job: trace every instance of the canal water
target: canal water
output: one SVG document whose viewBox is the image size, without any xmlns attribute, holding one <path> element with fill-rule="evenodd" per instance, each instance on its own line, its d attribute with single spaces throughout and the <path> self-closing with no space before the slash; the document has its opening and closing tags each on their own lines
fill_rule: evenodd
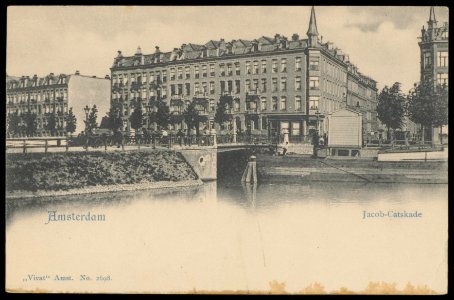
<svg viewBox="0 0 454 300">
<path fill-rule="evenodd" d="M 319 283 L 325 292 L 332 292 L 344 287 L 354 291 L 362 291 L 372 282 L 385 282 L 403 290 L 408 282 L 415 286 L 425 286 L 439 293 L 446 291 L 447 285 L 448 185 L 394 185 L 343 183 L 270 183 L 259 185 L 244 185 L 221 180 L 207 183 L 199 187 L 158 191 L 116 192 L 93 195 L 46 198 L 30 201 L 7 201 L 6 221 L 6 287 L 12 289 L 87 292 L 131 292 L 268 291 L 272 288 L 292 293 L 302 293 L 306 287 Z M 96 221 L 49 221 L 49 212 L 67 215 L 95 215 Z M 392 213 L 403 212 L 422 214 L 418 217 L 392 217 Z M 365 212 L 378 215 L 364 219 Z"/>
</svg>

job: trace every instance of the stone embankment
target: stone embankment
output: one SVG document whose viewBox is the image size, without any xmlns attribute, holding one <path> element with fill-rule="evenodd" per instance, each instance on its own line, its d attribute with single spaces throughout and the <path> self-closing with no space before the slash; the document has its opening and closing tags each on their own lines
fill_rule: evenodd
<svg viewBox="0 0 454 300">
<path fill-rule="evenodd" d="M 132 190 L 200 185 L 201 181 L 192 168 L 180 153 L 173 151 L 157 150 L 154 151 L 102 152 L 43 153 L 8 154 L 6 158 L 6 194 L 8 198 L 18 198 L 30 196 L 41 196 L 60 195 L 81 194 L 116 191 Z"/>
<path fill-rule="evenodd" d="M 377 183 L 414 183 L 418 184 L 431 183 L 448 183 L 448 166 L 447 162 L 436 162 L 412 161 L 390 162 L 355 160 L 336 160 L 316 159 L 306 156 L 273 156 L 259 155 L 257 158 L 257 168 L 260 181 L 288 181 L 292 182 L 315 181 L 337 181 L 354 182 Z"/>
</svg>

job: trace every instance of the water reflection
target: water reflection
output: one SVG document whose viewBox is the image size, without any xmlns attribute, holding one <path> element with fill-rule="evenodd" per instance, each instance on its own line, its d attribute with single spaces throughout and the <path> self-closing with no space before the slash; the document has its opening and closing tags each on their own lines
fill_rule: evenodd
<svg viewBox="0 0 454 300">
<path fill-rule="evenodd" d="M 345 183 L 320 183 L 289 184 L 281 183 L 224 185 L 216 182 L 209 182 L 200 187 L 157 191 L 120 192 L 19 201 L 15 200 L 7 201 L 6 220 L 7 286 L 31 289 L 39 287 L 59 290 L 124 292 L 131 291 L 167 292 L 201 290 L 268 290 L 270 281 L 286 282 L 286 291 L 297 292 L 314 282 L 321 282 L 328 291 L 344 286 L 356 291 L 365 288 L 369 281 L 427 284 L 434 290 L 443 290 L 446 282 L 445 249 L 447 238 L 447 185 L 404 185 Z M 92 282 L 82 285 L 78 282 L 59 283 L 51 282 L 22 282 L 24 274 L 50 272 L 77 274 L 110 274 L 116 281 L 109 283 Z M 55 222 L 45 225 L 48 210 L 56 210 L 62 213 L 102 213 L 106 215 L 106 222 Z M 397 219 L 379 218 L 363 220 L 363 211 L 416 210 L 423 212 L 423 219 Z"/>
</svg>

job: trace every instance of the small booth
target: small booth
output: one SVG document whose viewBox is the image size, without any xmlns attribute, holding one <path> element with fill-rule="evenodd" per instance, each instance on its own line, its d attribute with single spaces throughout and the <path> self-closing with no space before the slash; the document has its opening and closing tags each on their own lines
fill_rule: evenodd
<svg viewBox="0 0 454 300">
<path fill-rule="evenodd" d="M 360 112 L 346 108 L 344 108 L 333 112 L 328 115 L 328 156 L 343 158 L 351 157 L 352 158 L 356 158 L 360 157 L 360 150 L 362 146 L 362 115 Z"/>
</svg>

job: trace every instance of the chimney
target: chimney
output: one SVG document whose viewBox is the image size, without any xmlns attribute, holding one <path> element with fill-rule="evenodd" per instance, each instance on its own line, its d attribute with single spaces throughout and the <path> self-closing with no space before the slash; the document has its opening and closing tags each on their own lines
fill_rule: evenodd
<svg viewBox="0 0 454 300">
<path fill-rule="evenodd" d="M 155 48 L 155 50 L 156 48 L 155 53 L 160 53 L 160 51 L 159 46 L 156 46 Z"/>
<path fill-rule="evenodd" d="M 118 53 L 117 57 L 121 57 L 122 55 L 122 51 L 119 50 L 117 51 Z"/>
<path fill-rule="evenodd" d="M 50 76 L 54 76 L 54 73 L 50 73 Z"/>
<path fill-rule="evenodd" d="M 92 77 L 93 78 L 97 78 L 94 74 Z"/>
<path fill-rule="evenodd" d="M 295 32 L 292 36 L 292 41 L 298 41 L 299 39 L 299 35 L 296 33 Z"/>
<path fill-rule="evenodd" d="M 75 75 L 80 75 L 80 74 L 79 70 L 76 70 Z"/>
<path fill-rule="evenodd" d="M 109 75 L 105 75 L 105 79 L 109 79 L 110 81 L 110 76 Z"/>
</svg>

